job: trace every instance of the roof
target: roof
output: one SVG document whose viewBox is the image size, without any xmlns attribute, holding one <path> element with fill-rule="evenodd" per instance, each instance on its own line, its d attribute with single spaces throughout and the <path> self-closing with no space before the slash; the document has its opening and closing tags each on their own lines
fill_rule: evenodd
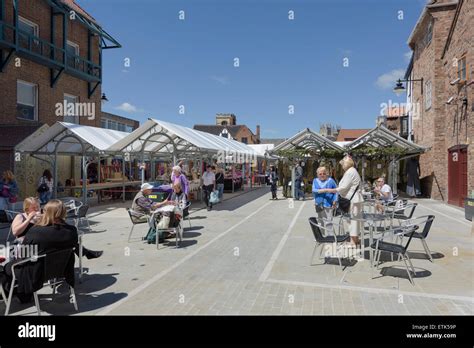
<svg viewBox="0 0 474 348">
<path fill-rule="evenodd" d="M 429 148 L 424 147 L 411 142 L 399 136 L 388 129 L 382 125 L 379 125 L 368 132 L 362 136 L 346 145 L 346 149 L 351 150 L 355 149 L 362 146 L 377 147 L 375 148 L 384 147 L 393 147 L 400 148 L 406 150 L 406 154 L 413 154 L 422 153 L 426 152 Z"/>
<path fill-rule="evenodd" d="M 77 13 L 78 13 L 84 16 L 88 19 L 98 24 L 96 20 L 87 12 L 73 0 L 58 0 L 68 6 Z"/>
<path fill-rule="evenodd" d="M 449 1 L 445 0 L 438 1 L 436 0 L 431 0 L 430 3 L 425 6 L 412 31 L 407 41 L 408 45 L 413 48 L 411 45 L 415 37 L 418 32 L 423 26 L 426 18 L 427 18 L 428 12 L 431 9 L 433 9 L 445 7 L 455 6 L 458 4 L 458 0 Z"/>
<path fill-rule="evenodd" d="M 174 149 L 176 150 L 176 155 L 197 155 L 202 152 L 214 154 L 217 154 L 223 151 L 248 155 L 256 155 L 255 151 L 247 145 L 233 140 L 205 132 L 179 125 L 151 118 L 133 132 L 128 134 L 126 137 L 120 140 L 109 149 L 113 151 L 140 152 L 152 153 L 156 155 L 167 156 L 172 156 Z"/>
<path fill-rule="evenodd" d="M 19 143 L 27 137 L 36 131 L 42 125 L 37 124 L 35 125 L 0 125 L 0 135 L 1 133 L 0 142 L 0 148 L 13 148 Z"/>
<path fill-rule="evenodd" d="M 274 144 L 276 146 L 280 144 L 286 140 L 288 140 L 285 138 L 261 138 L 260 140 L 260 144 Z"/>
<path fill-rule="evenodd" d="M 83 155 L 81 143 L 85 146 L 85 152 L 88 154 L 96 154 L 100 152 L 106 153 L 109 147 L 130 133 L 95 127 L 62 122 L 57 122 L 50 127 L 45 126 L 39 129 L 25 139 L 15 147 L 15 150 L 20 152 L 42 154 L 49 154 L 54 153 L 56 145 L 58 148 L 58 154 L 73 155 Z"/>
<path fill-rule="evenodd" d="M 236 136 L 240 130 L 244 127 L 248 128 L 247 126 L 243 125 L 225 125 L 227 126 L 219 125 L 194 125 L 193 129 L 197 130 L 216 135 L 220 135 L 223 130 L 226 129 L 230 133 L 232 137 L 236 137 Z"/>
<path fill-rule="evenodd" d="M 336 139 L 336 141 L 341 142 L 343 141 L 354 140 L 360 137 L 370 131 L 370 129 L 340 129 L 340 130 Z"/>
<path fill-rule="evenodd" d="M 300 148 L 308 149 L 321 150 L 328 149 L 337 150 L 342 152 L 345 150 L 336 144 L 332 141 L 328 139 L 316 132 L 307 128 L 292 137 L 283 142 L 276 146 L 271 150 L 272 154 L 282 150 L 288 150 Z"/>
</svg>

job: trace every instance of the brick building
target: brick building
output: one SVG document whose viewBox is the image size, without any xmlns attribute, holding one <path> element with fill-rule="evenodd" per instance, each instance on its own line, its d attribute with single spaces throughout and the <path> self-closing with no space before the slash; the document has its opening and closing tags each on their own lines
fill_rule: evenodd
<svg viewBox="0 0 474 348">
<path fill-rule="evenodd" d="M 126 132 L 132 132 L 140 126 L 139 121 L 121 116 L 102 111 L 101 116 L 101 128 L 111 129 Z"/>
<path fill-rule="evenodd" d="M 257 125 L 255 134 L 245 125 L 238 125 L 236 117 L 234 114 L 216 114 L 216 125 L 194 125 L 194 129 L 212 134 L 221 136 L 241 142 L 247 144 L 260 144 L 260 127 L 261 126 Z"/>
<path fill-rule="evenodd" d="M 403 138 L 408 139 L 408 117 L 404 106 L 393 106 L 385 109 L 383 115 L 377 117 L 377 126 L 380 124 L 384 125 L 386 128 Z"/>
<path fill-rule="evenodd" d="M 341 142 L 346 142 L 355 140 L 368 132 L 371 129 L 339 129 L 339 131 L 336 138 L 336 141 Z"/>
<path fill-rule="evenodd" d="M 106 48 L 117 48 L 121 45 L 104 30 L 94 18 L 72 0 L 0 0 L 0 110 L 0 134 L 9 133 L 9 137 L 0 144 L 0 170 L 15 169 L 13 150 L 17 144 L 44 124 L 52 125 L 57 121 L 63 121 L 101 127 L 101 114 L 102 50 Z M 21 182 L 34 182 L 36 173 L 21 173 Z"/>
<path fill-rule="evenodd" d="M 443 0 L 432 1 L 425 7 L 408 40 L 409 45 L 413 52 L 412 60 L 408 68 L 405 78 L 422 81 L 410 82 L 408 88 L 408 102 L 417 107 L 418 112 L 412 115 L 414 142 L 431 147 L 431 150 L 421 156 L 420 161 L 422 192 L 428 196 L 462 206 L 469 189 L 474 190 L 474 152 L 472 143 L 474 136 L 473 102 L 474 98 L 472 79 L 474 60 L 474 2 L 462 0 L 456 1 Z"/>
</svg>

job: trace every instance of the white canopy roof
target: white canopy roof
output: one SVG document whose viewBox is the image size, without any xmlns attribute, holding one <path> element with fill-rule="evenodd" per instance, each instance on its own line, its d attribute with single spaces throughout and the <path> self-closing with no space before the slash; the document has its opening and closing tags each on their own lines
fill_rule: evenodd
<svg viewBox="0 0 474 348">
<path fill-rule="evenodd" d="M 132 133 L 121 139 L 108 149 L 111 151 L 137 153 L 143 151 L 146 153 L 152 153 L 156 155 L 171 156 L 175 148 L 177 157 L 181 156 L 185 154 L 196 154 L 200 152 L 206 152 L 211 154 L 215 154 L 224 151 L 228 154 L 234 154 L 252 156 L 258 156 L 258 154 L 250 147 L 245 144 L 229 139 L 175 124 L 151 118 Z"/>
<path fill-rule="evenodd" d="M 50 127 L 44 126 L 40 128 L 16 146 L 16 151 L 28 153 L 43 154 L 53 154 L 57 145 L 58 147 L 58 154 L 69 155 L 82 155 L 83 151 L 83 145 L 86 154 L 91 154 L 104 153 L 108 152 L 108 148 L 121 139 L 128 135 L 129 133 L 89 126 L 75 124 L 62 122 L 58 122 Z"/>
<path fill-rule="evenodd" d="M 346 145 L 346 149 L 351 150 L 355 149 L 361 146 L 380 147 L 394 147 L 399 148 L 405 150 L 405 154 L 417 154 L 426 152 L 429 148 L 424 147 L 411 142 L 399 136 L 388 129 L 382 125 L 379 125 L 360 137 Z"/>
<path fill-rule="evenodd" d="M 268 151 L 272 150 L 274 148 L 274 144 L 248 144 L 249 148 L 250 147 L 261 156 L 264 157 Z"/>
<path fill-rule="evenodd" d="M 321 150 L 328 149 L 337 150 L 343 152 L 344 149 L 332 141 L 317 133 L 308 128 L 307 128 L 292 137 L 281 143 L 277 146 L 273 148 L 271 152 L 276 154 L 279 150 L 290 150 L 299 148 Z"/>
</svg>

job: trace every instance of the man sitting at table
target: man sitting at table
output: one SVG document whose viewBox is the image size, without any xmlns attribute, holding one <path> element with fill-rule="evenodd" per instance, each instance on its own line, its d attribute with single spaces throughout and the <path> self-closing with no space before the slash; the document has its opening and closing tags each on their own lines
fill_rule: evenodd
<svg viewBox="0 0 474 348">
<path fill-rule="evenodd" d="M 159 203 L 155 203 L 155 202 L 146 196 L 151 195 L 153 187 L 150 183 L 145 183 L 141 185 L 141 189 L 136 195 L 133 200 L 131 210 L 134 212 L 147 215 L 150 215 L 151 211 L 166 204 L 167 204 L 168 200 Z M 141 217 L 137 217 L 140 219 L 146 220 L 146 215 Z"/>
</svg>

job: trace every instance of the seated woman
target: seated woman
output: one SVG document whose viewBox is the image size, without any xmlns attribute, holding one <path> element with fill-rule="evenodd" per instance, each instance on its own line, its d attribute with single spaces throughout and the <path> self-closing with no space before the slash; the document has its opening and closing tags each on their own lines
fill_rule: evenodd
<svg viewBox="0 0 474 348">
<path fill-rule="evenodd" d="M 170 216 L 170 220 L 169 227 L 172 228 L 177 227 L 183 215 L 183 210 L 186 205 L 186 194 L 184 193 L 180 182 L 176 182 L 173 186 L 173 192 L 169 201 L 161 202 L 167 205 L 173 205 L 179 208 L 173 212 L 165 213 L 163 214 Z"/>
<path fill-rule="evenodd" d="M 374 189 L 374 192 L 376 196 L 376 198 L 380 200 L 382 202 L 376 204 L 376 208 L 379 212 L 383 212 L 384 208 L 383 203 L 388 203 L 393 201 L 393 196 L 391 187 L 389 185 L 385 184 L 385 180 L 382 176 L 376 180 L 376 185 Z"/>
<path fill-rule="evenodd" d="M 77 229 L 73 226 L 66 224 L 65 220 L 67 211 L 63 203 L 58 200 L 53 200 L 47 203 L 44 208 L 44 214 L 39 214 L 39 203 L 37 199 L 32 197 L 30 197 L 24 200 L 24 210 L 30 212 L 25 217 L 26 213 L 20 214 L 16 216 L 12 224 L 12 232 L 17 238 L 22 237 L 22 244 L 27 244 L 28 236 L 30 236 L 30 232 L 44 229 L 44 227 L 52 225 L 62 225 L 74 228 L 77 235 Z M 82 246 L 83 255 L 90 259 L 99 258 L 103 253 L 103 251 L 93 251 Z M 79 256 L 79 246 L 76 245 L 75 253 Z M 45 215 L 49 213 L 49 217 Z"/>
<path fill-rule="evenodd" d="M 40 204 L 38 199 L 33 197 L 28 197 L 24 199 L 23 206 L 23 213 L 16 215 L 12 223 L 12 233 L 18 241 L 21 241 L 30 228 L 41 219 Z"/>
</svg>

